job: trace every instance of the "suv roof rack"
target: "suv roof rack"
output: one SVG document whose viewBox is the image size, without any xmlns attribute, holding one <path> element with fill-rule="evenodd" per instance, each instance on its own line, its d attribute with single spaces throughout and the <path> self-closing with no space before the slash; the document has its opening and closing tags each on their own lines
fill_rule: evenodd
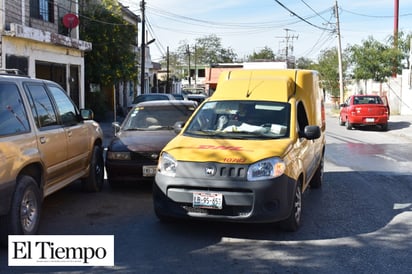
<svg viewBox="0 0 412 274">
<path fill-rule="evenodd" d="M 28 75 L 24 74 L 21 70 L 17 69 L 12 69 L 0 68 L 0 74 L 8 74 L 6 75 L 12 74 L 18 76 L 23 76 L 28 77 Z"/>
</svg>

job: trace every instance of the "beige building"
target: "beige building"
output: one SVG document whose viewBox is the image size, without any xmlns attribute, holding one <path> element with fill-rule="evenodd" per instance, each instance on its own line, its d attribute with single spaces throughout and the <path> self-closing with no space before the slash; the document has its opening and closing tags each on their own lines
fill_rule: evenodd
<svg viewBox="0 0 412 274">
<path fill-rule="evenodd" d="M 84 52 L 92 50 L 92 44 L 88 42 L 79 40 L 78 13 L 79 6 L 78 1 L 56 0 L 0 0 L 0 67 L 18 69 L 23 73 L 33 77 L 52 80 L 58 83 L 65 89 L 76 104 L 82 108 L 85 104 L 85 99 L 84 73 L 85 69 L 84 60 Z"/>
</svg>

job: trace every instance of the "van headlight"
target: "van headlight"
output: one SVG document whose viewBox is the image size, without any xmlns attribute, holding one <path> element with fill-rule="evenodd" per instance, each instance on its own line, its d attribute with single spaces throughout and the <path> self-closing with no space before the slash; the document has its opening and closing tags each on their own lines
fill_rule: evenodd
<svg viewBox="0 0 412 274">
<path fill-rule="evenodd" d="M 160 157 L 159 159 L 158 166 L 158 172 L 166 176 L 174 177 L 176 173 L 177 162 L 174 157 L 169 154 L 165 152 L 163 152 Z"/>
<path fill-rule="evenodd" d="M 284 173 L 286 166 L 283 160 L 279 158 L 269 158 L 271 159 L 267 159 L 263 160 L 251 165 L 248 170 L 247 175 L 247 180 L 250 181 L 254 181 L 274 178 L 278 177 L 284 174 Z"/>
</svg>

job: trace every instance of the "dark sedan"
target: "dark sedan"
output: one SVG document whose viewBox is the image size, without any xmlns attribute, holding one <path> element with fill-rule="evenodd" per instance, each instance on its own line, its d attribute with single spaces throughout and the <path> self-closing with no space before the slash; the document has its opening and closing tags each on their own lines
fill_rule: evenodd
<svg viewBox="0 0 412 274">
<path fill-rule="evenodd" d="M 184 122 L 188 119 L 195 109 L 197 105 L 194 101 L 172 100 L 162 100 L 158 101 L 151 101 L 139 103 L 129 112 L 121 126 L 115 123 L 116 131 L 116 135 L 108 147 L 106 162 L 106 167 L 108 182 L 113 188 L 123 182 L 138 182 L 142 180 L 153 180 L 155 175 L 158 158 L 161 150 L 176 134 L 174 130 L 174 126 L 176 122 Z"/>
</svg>

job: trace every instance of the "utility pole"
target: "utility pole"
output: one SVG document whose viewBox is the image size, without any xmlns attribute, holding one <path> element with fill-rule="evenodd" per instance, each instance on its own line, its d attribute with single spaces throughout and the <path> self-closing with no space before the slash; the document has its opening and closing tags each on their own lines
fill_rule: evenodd
<svg viewBox="0 0 412 274">
<path fill-rule="evenodd" d="M 191 73 L 190 58 L 190 49 L 188 44 L 187 47 L 187 52 L 186 52 L 188 55 L 188 79 L 189 87 L 191 87 Z"/>
<path fill-rule="evenodd" d="M 398 32 L 399 14 L 399 0 L 394 0 L 394 46 L 393 44 L 395 51 L 398 47 Z M 392 77 L 396 78 L 397 76 L 397 69 L 398 63 L 396 59 L 394 61 L 392 72 Z"/>
<path fill-rule="evenodd" d="M 141 1 L 142 21 L 142 25 L 141 52 L 141 94 L 144 94 L 145 92 L 145 47 L 146 47 L 145 42 L 145 35 L 146 37 L 145 30 L 145 0 L 143 0 Z"/>
<path fill-rule="evenodd" d="M 343 77 L 342 58 L 341 41 L 340 26 L 339 19 L 339 15 L 338 4 L 337 0 L 335 2 L 335 13 L 334 11 L 336 18 L 336 28 L 338 44 L 338 61 L 339 79 L 340 99 L 340 104 L 342 104 L 344 99 L 344 94 Z"/>
<path fill-rule="evenodd" d="M 285 50 L 284 48 L 285 56 L 285 60 L 287 63 L 288 65 L 289 57 L 289 48 L 292 56 L 293 54 L 293 41 L 294 39 L 298 39 L 298 35 L 295 36 L 295 35 L 290 36 L 289 33 L 290 31 L 294 31 L 285 27 L 286 35 L 283 37 L 277 37 L 280 38 L 284 38 L 285 40 Z"/>
<path fill-rule="evenodd" d="M 169 91 L 169 66 L 170 68 L 169 60 L 170 56 L 169 55 L 169 46 L 167 46 L 167 53 L 166 57 L 167 65 L 166 80 L 166 93 L 172 93 L 170 92 Z"/>
</svg>

